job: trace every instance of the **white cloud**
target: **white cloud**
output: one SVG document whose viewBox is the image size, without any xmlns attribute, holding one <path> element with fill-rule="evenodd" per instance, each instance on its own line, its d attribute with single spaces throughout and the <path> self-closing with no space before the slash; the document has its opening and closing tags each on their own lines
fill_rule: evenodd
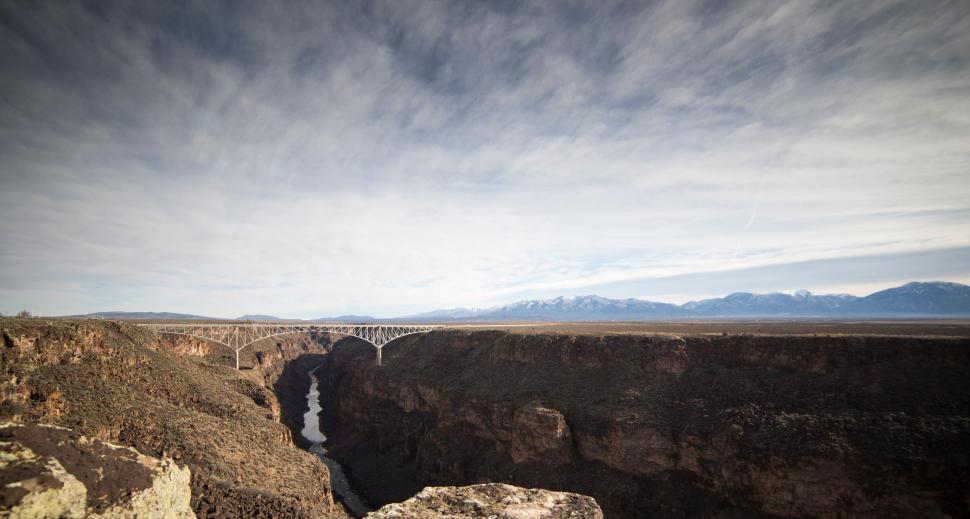
<svg viewBox="0 0 970 519">
<path fill-rule="evenodd" d="M 299 317 L 495 303 L 510 295 L 573 290 L 613 282 L 822 259 L 970 246 L 970 71 L 970 8 L 957 3 L 747 4 L 732 10 L 666 1 L 636 12 L 601 3 L 523 6 L 504 12 L 484 4 L 390 2 L 349 6 L 315 4 L 283 10 L 258 2 L 235 14 L 106 7 L 103 17 L 74 6 L 47 5 L 4 14 L 0 40 L 5 46 L 0 113 L 1 202 L 8 216 L 0 225 L 0 292 L 5 313 L 26 305 L 46 314 L 111 308 L 182 311 L 225 316 L 257 311 Z"/>
</svg>

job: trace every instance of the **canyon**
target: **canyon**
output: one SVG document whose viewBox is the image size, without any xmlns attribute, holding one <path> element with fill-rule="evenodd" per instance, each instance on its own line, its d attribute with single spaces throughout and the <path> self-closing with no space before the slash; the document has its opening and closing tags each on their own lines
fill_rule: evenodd
<svg viewBox="0 0 970 519">
<path fill-rule="evenodd" d="M 496 482 L 574 492 L 594 497 L 608 517 L 953 517 L 967 514 L 970 483 L 970 343 L 964 338 L 846 336 L 664 335 L 647 336 L 518 334 L 495 331 L 443 331 L 399 340 L 385 348 L 383 365 L 377 368 L 367 344 L 340 342 L 327 359 L 327 374 L 332 456 L 351 468 L 360 492 L 374 502 L 403 500 L 425 486 Z"/>
<path fill-rule="evenodd" d="M 375 366 L 373 346 L 354 338 L 316 334 L 273 337 L 243 351 L 241 372 L 231 368 L 231 352 L 197 338 L 157 336 L 125 323 L 4 318 L 0 418 L 8 422 L 53 424 L 189 468 L 192 509 L 198 517 L 350 517 L 331 485 L 331 474 L 302 435 L 312 372 L 318 379 L 327 454 L 344 466 L 355 489 L 375 510 L 373 517 L 391 517 L 405 509 L 429 518 L 439 512 L 475 515 L 469 506 L 496 511 L 494 499 L 583 516 L 628 517 L 958 517 L 970 510 L 970 340 L 966 336 L 703 333 L 561 333 L 551 329 L 521 331 L 448 329 L 402 338 L 384 347 L 383 366 Z"/>
</svg>

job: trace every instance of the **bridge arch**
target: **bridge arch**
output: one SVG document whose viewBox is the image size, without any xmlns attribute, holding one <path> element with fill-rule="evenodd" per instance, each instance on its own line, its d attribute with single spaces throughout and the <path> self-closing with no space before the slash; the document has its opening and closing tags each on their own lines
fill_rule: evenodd
<svg viewBox="0 0 970 519">
<path fill-rule="evenodd" d="M 316 324 L 265 324 L 261 323 L 241 324 L 211 324 L 173 323 L 161 324 L 151 323 L 137 325 L 158 333 L 193 337 L 226 346 L 235 352 L 235 369 L 239 370 L 239 354 L 247 347 L 257 342 L 271 337 L 283 335 L 318 332 L 329 333 L 355 337 L 370 343 L 377 349 L 377 364 L 381 365 L 381 357 L 382 349 L 387 343 L 404 336 L 427 332 L 441 326 L 410 324 L 366 325 Z"/>
</svg>

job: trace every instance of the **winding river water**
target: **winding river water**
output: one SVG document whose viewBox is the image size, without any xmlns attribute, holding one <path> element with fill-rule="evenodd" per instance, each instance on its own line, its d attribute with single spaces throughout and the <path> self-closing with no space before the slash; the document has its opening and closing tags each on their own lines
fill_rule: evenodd
<svg viewBox="0 0 970 519">
<path fill-rule="evenodd" d="M 309 450 L 318 456 L 328 468 L 330 472 L 332 489 L 336 495 L 349 511 L 357 517 L 361 517 L 371 510 L 354 491 L 342 466 L 327 455 L 327 451 L 324 445 L 327 438 L 320 429 L 319 418 L 319 413 L 322 409 L 319 402 L 318 380 L 313 371 L 309 372 L 311 383 L 307 396 L 307 402 L 309 409 L 304 415 L 304 426 L 300 434 L 312 443 Z"/>
</svg>

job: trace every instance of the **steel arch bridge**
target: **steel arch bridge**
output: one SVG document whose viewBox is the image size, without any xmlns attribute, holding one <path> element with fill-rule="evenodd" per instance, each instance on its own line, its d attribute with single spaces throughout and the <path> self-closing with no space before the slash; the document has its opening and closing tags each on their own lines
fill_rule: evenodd
<svg viewBox="0 0 970 519">
<path fill-rule="evenodd" d="M 407 324 L 365 325 L 320 324 L 269 324 L 259 323 L 243 324 L 201 324 L 185 323 L 157 324 L 138 324 L 138 326 L 160 333 L 193 337 L 226 346 L 234 351 L 236 369 L 239 370 L 239 353 L 247 347 L 261 340 L 280 335 L 300 333 L 322 332 L 357 337 L 374 345 L 377 351 L 377 364 L 381 365 L 381 351 L 386 344 L 402 336 L 428 332 L 442 326 Z"/>
</svg>

